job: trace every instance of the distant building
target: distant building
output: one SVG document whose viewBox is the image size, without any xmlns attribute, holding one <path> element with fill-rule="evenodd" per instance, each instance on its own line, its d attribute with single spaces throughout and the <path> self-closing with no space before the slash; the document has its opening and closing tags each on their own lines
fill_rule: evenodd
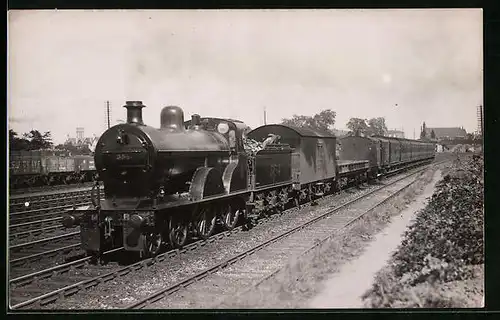
<svg viewBox="0 0 500 320">
<path fill-rule="evenodd" d="M 462 127 L 453 127 L 449 128 L 426 128 L 426 137 L 431 138 L 431 134 L 433 130 L 434 131 L 435 137 L 436 139 L 441 140 L 450 140 L 458 138 L 466 138 L 467 134 L 466 130 Z"/>
<path fill-rule="evenodd" d="M 388 130 L 385 136 L 390 137 L 401 138 L 405 138 L 405 136 L 404 131 L 394 130 Z"/>
<path fill-rule="evenodd" d="M 79 142 L 84 140 L 84 128 L 82 127 L 77 127 L 76 130 L 76 138 Z"/>
<path fill-rule="evenodd" d="M 71 144 L 75 146 L 82 146 L 86 145 L 88 146 L 92 145 L 97 138 L 97 137 L 86 137 L 84 135 L 84 128 L 82 127 L 77 127 L 76 130 L 76 138 L 67 136 L 67 141 L 66 139 L 65 144 Z"/>
</svg>

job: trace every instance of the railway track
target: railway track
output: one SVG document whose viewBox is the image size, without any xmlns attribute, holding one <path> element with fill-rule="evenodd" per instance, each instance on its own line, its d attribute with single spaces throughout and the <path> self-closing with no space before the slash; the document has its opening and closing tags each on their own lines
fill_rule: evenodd
<svg viewBox="0 0 500 320">
<path fill-rule="evenodd" d="M 12 274 L 20 271 L 13 268 L 18 268 L 32 262 L 45 258 L 52 258 L 57 255 L 66 254 L 76 251 L 80 251 L 80 231 L 74 231 L 69 233 L 66 233 L 48 238 L 23 243 L 15 245 L 9 246 L 9 264 Z"/>
<path fill-rule="evenodd" d="M 37 196 L 19 197 L 14 198 L 10 207 L 9 224 L 9 262 L 10 272 L 15 276 L 29 273 L 58 263 L 65 262 L 67 258 L 84 254 L 80 248 L 79 227 L 68 230 L 61 225 L 61 221 L 66 210 L 74 206 L 90 205 L 89 189 L 80 189 L 63 192 L 53 193 L 46 192 Z M 26 199 L 35 199 L 30 203 L 29 210 L 22 210 Z M 15 212 L 16 208 L 20 212 Z"/>
<path fill-rule="evenodd" d="M 417 181 L 414 176 L 427 168 L 424 168 L 415 172 L 406 175 L 389 184 L 376 189 L 339 206 L 334 207 L 319 215 L 291 229 L 281 233 L 227 258 L 164 288 L 138 299 L 125 307 L 126 309 L 159 308 L 182 308 L 189 307 L 191 301 L 204 301 L 205 307 L 218 304 L 221 296 L 228 297 L 236 293 L 236 291 L 267 279 L 280 270 L 293 258 L 301 255 L 317 246 L 363 217 L 407 188 Z"/>
<path fill-rule="evenodd" d="M 115 263 L 109 263 L 105 268 L 90 264 L 90 258 L 86 258 L 15 278 L 10 279 L 11 297 L 10 303 L 12 309 L 42 307 L 56 301 L 61 297 L 67 297 L 83 289 L 87 289 L 98 285 L 102 286 L 116 278 L 145 267 L 152 266 L 182 255 L 187 257 L 192 254 L 197 255 L 197 249 L 203 247 L 207 248 L 216 243 L 222 244 L 229 239 L 234 238 L 230 242 L 237 243 L 246 239 L 247 233 L 240 233 L 241 227 L 229 231 L 225 231 L 218 234 L 205 241 L 200 240 L 190 244 L 180 250 L 171 250 L 152 259 L 148 259 L 122 266 Z M 279 220 L 283 218 L 279 215 L 268 217 L 268 220 Z M 365 194 L 349 202 L 361 201 L 367 195 Z M 193 283 L 192 279 L 181 283 Z M 423 170 L 418 168 L 414 174 Z M 210 275 L 210 270 L 205 272 Z M 384 188 L 380 186 L 377 190 Z M 398 181 L 405 178 L 398 178 Z M 203 278 L 198 274 L 198 278 Z"/>
<path fill-rule="evenodd" d="M 65 213 L 66 209 L 70 209 L 74 206 L 80 206 L 89 205 L 91 201 L 84 201 L 76 203 L 69 205 L 62 205 L 27 211 L 23 212 L 11 213 L 9 216 L 9 226 L 25 223 L 32 222 L 39 222 L 39 221 L 53 218 L 58 217 Z"/>
<path fill-rule="evenodd" d="M 48 207 L 60 205 L 67 205 L 71 204 L 75 202 L 79 202 L 90 199 L 90 188 L 83 188 L 55 194 L 47 194 L 43 196 L 29 197 L 18 198 L 16 199 L 10 198 L 9 205 L 9 211 L 12 213 L 21 213 L 33 211 L 42 209 Z"/>
<path fill-rule="evenodd" d="M 62 217 L 57 217 L 53 218 L 45 219 L 25 223 L 15 224 L 9 226 L 9 238 L 10 242 L 16 242 L 22 239 L 30 238 L 34 238 L 43 235 L 43 236 L 53 234 L 56 232 L 64 229 L 61 224 Z"/>
<path fill-rule="evenodd" d="M 84 183 L 80 183 L 64 185 L 46 186 L 40 187 L 24 188 L 14 189 L 10 188 L 9 193 L 10 197 L 19 198 L 34 195 L 49 193 L 54 193 L 60 191 L 64 192 L 69 188 L 83 188 L 87 187 L 90 188 L 93 184 L 93 182 L 88 182 Z"/>
</svg>

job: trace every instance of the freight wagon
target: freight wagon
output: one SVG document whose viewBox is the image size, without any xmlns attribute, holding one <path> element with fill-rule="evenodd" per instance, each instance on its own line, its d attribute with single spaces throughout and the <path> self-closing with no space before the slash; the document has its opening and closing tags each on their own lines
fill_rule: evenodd
<svg viewBox="0 0 500 320">
<path fill-rule="evenodd" d="M 95 169 L 94 160 L 92 155 L 79 155 L 71 156 L 67 151 L 51 150 L 35 150 L 33 151 L 18 151 L 10 152 L 9 157 L 9 187 L 15 189 L 17 188 L 42 186 L 92 181 L 95 174 Z"/>
</svg>

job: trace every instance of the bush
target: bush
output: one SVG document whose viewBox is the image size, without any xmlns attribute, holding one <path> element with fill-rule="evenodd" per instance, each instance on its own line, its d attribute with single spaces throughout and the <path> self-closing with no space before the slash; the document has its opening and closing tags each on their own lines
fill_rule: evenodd
<svg viewBox="0 0 500 320">
<path fill-rule="evenodd" d="M 379 275 L 374 286 L 364 297 L 370 297 L 372 307 L 387 307 L 395 304 L 400 306 L 402 297 L 409 296 L 409 287 L 413 287 L 423 283 L 432 284 L 468 279 L 472 277 L 470 265 L 484 264 L 483 241 L 483 193 L 484 187 L 482 159 L 474 158 L 466 161 L 456 160 L 451 170 L 438 184 L 434 193 L 425 209 L 419 212 L 414 222 L 405 233 L 403 242 L 391 258 L 390 271 Z M 420 298 L 414 292 L 407 301 L 402 304 L 408 307 L 413 305 L 418 301 L 417 305 L 429 307 L 449 304 L 449 299 L 439 299 L 428 295 Z"/>
</svg>

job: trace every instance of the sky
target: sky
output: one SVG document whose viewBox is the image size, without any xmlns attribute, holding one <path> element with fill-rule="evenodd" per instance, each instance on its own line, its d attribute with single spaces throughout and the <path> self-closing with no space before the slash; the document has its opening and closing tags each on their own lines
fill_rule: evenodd
<svg viewBox="0 0 500 320">
<path fill-rule="evenodd" d="M 350 117 L 370 118 L 384 116 L 389 129 L 403 128 L 407 138 L 413 138 L 414 129 L 417 137 L 423 120 L 430 127 L 463 127 L 470 133 L 477 129 L 476 107 L 483 102 L 483 72 L 482 9 L 376 9 L 372 10 L 103 10 L 8 11 L 8 127 L 23 134 L 32 128 L 51 132 L 56 143 L 63 143 L 67 136 L 76 137 L 76 127 L 85 127 L 85 136 L 100 135 L 106 128 L 105 112 L 106 101 L 110 101 L 112 124 L 126 119 L 125 100 L 141 100 L 147 106 L 143 110 L 144 123 L 159 128 L 161 107 L 174 104 L 183 108 L 186 121 L 194 112 L 204 116 L 238 118 L 254 128 L 263 124 L 265 107 L 268 123 L 277 123 L 296 114 L 311 116 L 327 108 L 337 112 L 335 128 L 344 130 Z"/>
</svg>

